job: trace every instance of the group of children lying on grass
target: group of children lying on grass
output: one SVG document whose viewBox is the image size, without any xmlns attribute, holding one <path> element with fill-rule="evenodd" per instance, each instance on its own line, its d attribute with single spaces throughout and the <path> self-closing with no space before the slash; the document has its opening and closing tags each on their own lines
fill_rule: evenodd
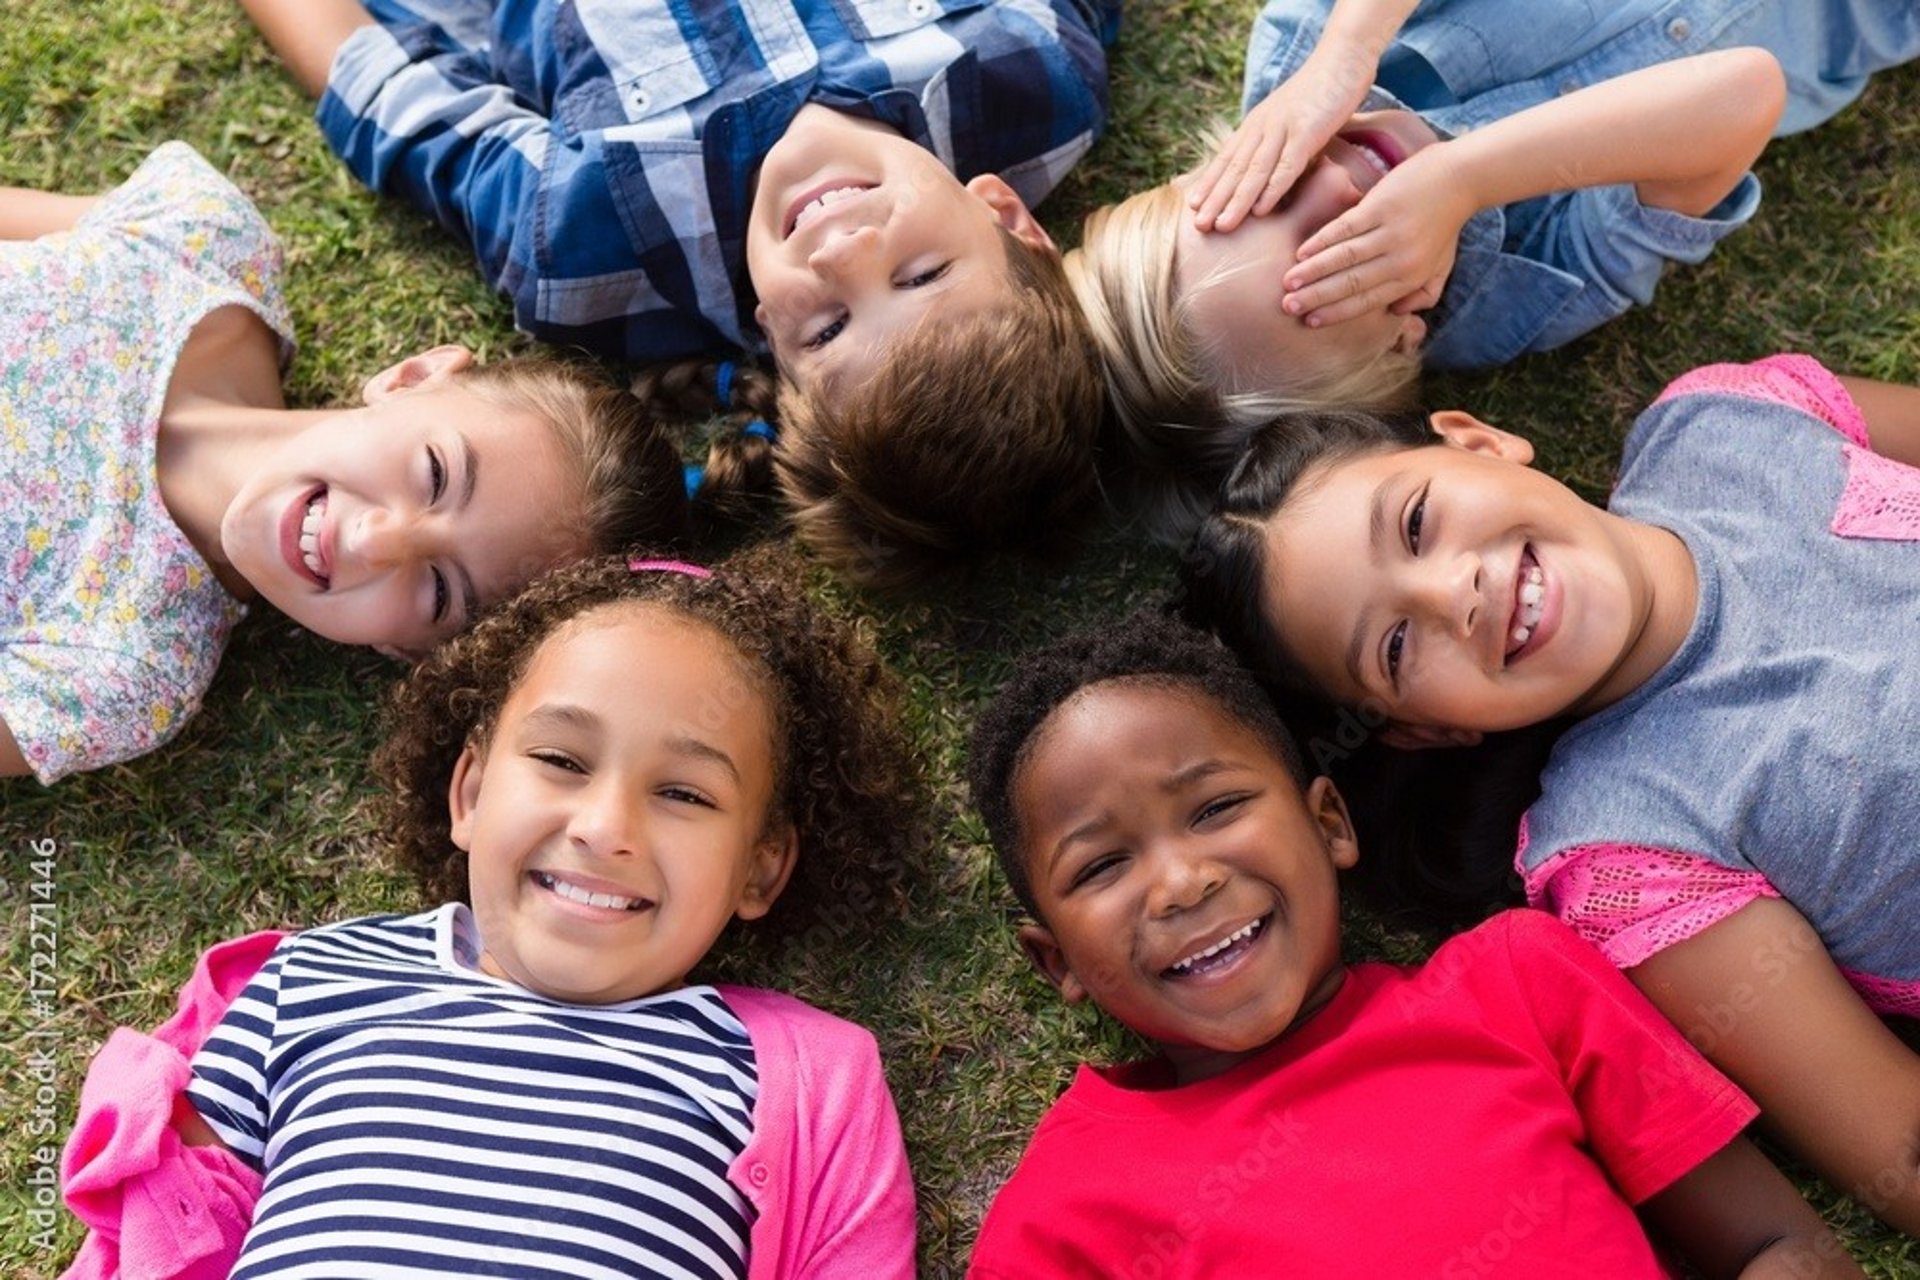
<svg viewBox="0 0 1920 1280">
<path fill-rule="evenodd" d="M 1650 295 L 1666 261 L 1696 261 L 1756 211 L 1751 164 L 1770 134 L 1815 125 L 1920 46 L 1920 15 L 1871 4 L 1269 0 L 1248 51 L 1248 115 L 1196 173 L 1096 213 L 1064 260 L 1029 211 L 1100 131 L 1117 1 L 791 0 L 717 5 L 243 0 L 354 172 L 453 227 L 535 335 L 654 365 L 629 394 L 571 362 L 473 363 L 457 346 L 410 355 L 367 382 L 364 407 L 288 410 L 279 380 L 291 346 L 274 238 L 250 203 L 186 147 L 170 143 L 99 199 L 9 193 L 0 216 L 10 630 L 0 642 L 0 772 L 55 778 L 152 750 L 193 713 L 243 602 L 259 596 L 319 634 L 411 659 L 379 758 L 391 841 L 440 908 L 217 947 L 157 1033 L 117 1032 L 91 1070 L 65 1164 L 69 1201 L 92 1230 L 73 1275 L 902 1275 L 913 1271 L 913 1198 L 898 1126 L 870 1035 L 777 994 L 688 981 L 731 920 L 802 927 L 824 893 L 917 856 L 919 796 L 886 674 L 861 635 L 808 603 L 787 552 L 694 561 L 693 530 L 755 488 L 777 488 L 799 536 L 850 577 L 884 585 L 1056 533 L 1110 486 L 1158 534 L 1191 538 L 1179 606 L 1030 654 L 976 727 L 971 790 L 1030 923 L 1019 940 L 1046 979 L 1154 1042 L 1153 1061 L 1076 1076 L 981 1227 L 979 1275 L 1664 1273 L 1674 1249 L 1702 1274 L 1856 1275 L 1841 1245 L 1741 1132 L 1753 1120 L 1893 1227 L 1920 1234 L 1920 1058 L 1879 1016 L 1920 1014 L 1920 955 L 1904 917 L 1920 892 L 1920 647 L 1897 621 L 1920 614 L 1920 391 L 1844 378 L 1796 355 L 1686 373 L 1639 420 L 1605 510 L 1532 467 L 1528 442 L 1464 414 L 1406 407 L 1419 365 L 1483 367 L 1567 342 Z M 1517 866 L 1532 907 L 1487 918 L 1412 971 L 1341 963 L 1336 872 L 1480 910 L 1475 885 Z M 1325 777 L 1295 746 L 1340 715 L 1380 730 Z M 730 411 L 703 469 L 683 469 L 672 419 L 714 404 Z M 771 355 L 773 378 L 711 355 L 718 345 Z"/>
</svg>

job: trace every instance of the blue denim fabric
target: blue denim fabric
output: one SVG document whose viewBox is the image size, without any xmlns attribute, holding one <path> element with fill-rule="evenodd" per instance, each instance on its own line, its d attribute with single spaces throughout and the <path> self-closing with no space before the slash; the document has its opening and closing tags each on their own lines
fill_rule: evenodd
<svg viewBox="0 0 1920 1280">
<path fill-rule="evenodd" d="M 1765 47 L 1781 59 L 1790 96 L 1778 133 L 1790 133 L 1821 123 L 1854 99 L 1871 73 L 1920 56 L 1920 5 L 1904 0 L 1428 0 L 1418 6 L 1380 61 L 1377 102 L 1407 106 L 1446 134 L 1463 132 L 1601 81 L 1681 56 L 1744 45 Z M 1751 218 L 1759 199 L 1758 183 L 1749 174 L 1720 207 L 1701 219 L 1643 207 L 1629 187 L 1589 188 L 1480 212 L 1463 229 L 1459 256 L 1439 306 L 1432 312 L 1425 362 L 1433 368 L 1487 367 L 1564 344 L 1652 296 L 1666 261 L 1699 262 L 1721 238 Z M 1331 0 L 1268 0 L 1250 35 L 1242 106 L 1249 108 L 1300 67 L 1320 38 Z"/>
<path fill-rule="evenodd" d="M 661 360 L 730 349 L 760 349 L 744 267 L 744 237 L 754 171 L 801 106 L 812 101 L 886 123 L 934 152 L 963 178 L 998 172 L 1031 204 L 1045 196 L 1104 128 L 1108 108 L 1105 46 L 1116 34 L 1122 0 L 363 0 L 377 23 L 348 38 L 337 55 L 316 117 L 331 146 L 365 184 L 409 200 L 468 241 L 486 281 L 513 301 L 517 325 L 538 338 L 632 360 Z"/>
</svg>

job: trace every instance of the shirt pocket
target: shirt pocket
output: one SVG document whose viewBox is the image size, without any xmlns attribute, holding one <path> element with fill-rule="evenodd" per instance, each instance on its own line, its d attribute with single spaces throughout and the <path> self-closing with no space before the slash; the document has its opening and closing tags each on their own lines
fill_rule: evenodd
<svg viewBox="0 0 1920 1280">
<path fill-rule="evenodd" d="M 987 0 L 833 0 L 835 8 L 852 36 L 861 41 L 881 39 L 902 34 L 954 14 L 983 7 Z"/>
<path fill-rule="evenodd" d="M 696 20 L 679 17 L 680 3 L 635 4 L 630 0 L 576 0 L 571 7 L 582 38 L 603 63 L 625 119 L 636 122 L 680 107 L 719 86 L 721 76 L 718 64 Z M 555 21 L 566 22 L 564 13 Z"/>
</svg>

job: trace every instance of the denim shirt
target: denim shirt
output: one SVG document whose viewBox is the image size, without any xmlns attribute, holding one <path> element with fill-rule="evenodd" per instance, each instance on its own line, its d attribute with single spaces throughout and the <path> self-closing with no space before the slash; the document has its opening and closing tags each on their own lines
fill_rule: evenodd
<svg viewBox="0 0 1920 1280">
<path fill-rule="evenodd" d="M 1671 59 L 1744 44 L 1765 47 L 1782 61 L 1790 94 L 1780 134 L 1818 125 L 1860 94 L 1869 73 L 1920 56 L 1920 6 L 1896 0 L 1427 0 L 1416 8 L 1381 58 L 1372 106 L 1405 106 L 1447 136 L 1476 128 L 1587 86 Z M 1703 219 L 1643 206 L 1630 185 L 1580 189 L 1480 211 L 1464 226 L 1455 267 L 1430 321 L 1424 361 L 1431 368 L 1487 367 L 1565 344 L 1651 297 L 1667 261 L 1699 262 L 1724 235 L 1751 219 L 1760 198 L 1751 173 Z M 1327 0 L 1269 0 L 1251 31 L 1242 109 L 1250 109 L 1300 67 L 1322 36 Z"/>
<path fill-rule="evenodd" d="M 813 102 L 886 124 L 932 151 L 962 179 L 998 172 L 1030 205 L 1046 195 L 1103 129 L 1108 111 L 1106 46 L 1118 31 L 1119 0 L 566 0 L 364 0 L 377 24 L 357 30 L 338 50 L 316 115 L 329 144 L 366 185 L 405 198 L 466 239 L 488 284 L 513 300 L 517 326 L 539 338 L 629 360 L 661 360 L 760 345 L 743 262 L 753 175 L 803 104 Z"/>
</svg>

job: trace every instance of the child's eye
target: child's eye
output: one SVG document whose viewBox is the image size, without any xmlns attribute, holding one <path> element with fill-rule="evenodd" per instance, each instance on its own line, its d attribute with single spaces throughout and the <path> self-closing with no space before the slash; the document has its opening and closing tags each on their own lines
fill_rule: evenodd
<svg viewBox="0 0 1920 1280">
<path fill-rule="evenodd" d="M 846 326 L 847 314 L 843 314 L 804 342 L 805 349 L 815 350 L 823 347 L 839 336 Z"/>
<path fill-rule="evenodd" d="M 562 752 L 550 749 L 537 749 L 528 753 L 531 757 L 541 763 L 566 772 L 577 774 L 583 774 L 587 771 L 576 759 Z"/>
<path fill-rule="evenodd" d="M 1202 807 L 1196 816 L 1196 822 L 1202 822 L 1232 812 L 1245 803 L 1249 797 L 1244 795 L 1234 795 L 1213 800 Z"/>
<path fill-rule="evenodd" d="M 718 807 L 704 794 L 687 787 L 671 786 L 661 790 L 659 793 L 662 797 L 682 803 L 687 803 L 710 809 Z"/>
<path fill-rule="evenodd" d="M 430 505 L 438 502 L 445 489 L 446 480 L 444 466 L 437 451 L 429 447 L 427 451 L 430 471 Z"/>
<path fill-rule="evenodd" d="M 448 614 L 449 590 L 447 578 L 438 568 L 431 569 L 434 590 L 432 620 L 436 624 L 443 622 Z"/>
<path fill-rule="evenodd" d="M 1386 649 L 1386 665 L 1389 678 L 1397 688 L 1402 656 L 1408 627 L 1408 623 L 1403 620 L 1390 632 Z"/>
<path fill-rule="evenodd" d="M 936 267 L 913 277 L 901 283 L 897 287 L 908 289 L 918 289 L 931 284 L 942 278 L 951 270 L 951 261 L 942 263 Z"/>
<path fill-rule="evenodd" d="M 1122 863 L 1120 854 L 1108 854 L 1094 858 L 1078 870 L 1071 879 L 1069 888 L 1076 889 L 1104 876 Z"/>
<path fill-rule="evenodd" d="M 1421 535 L 1424 522 L 1424 511 L 1427 500 L 1427 491 L 1423 490 L 1419 498 L 1409 512 L 1407 523 L 1407 535 L 1409 548 L 1414 555 L 1419 555 Z"/>
</svg>

